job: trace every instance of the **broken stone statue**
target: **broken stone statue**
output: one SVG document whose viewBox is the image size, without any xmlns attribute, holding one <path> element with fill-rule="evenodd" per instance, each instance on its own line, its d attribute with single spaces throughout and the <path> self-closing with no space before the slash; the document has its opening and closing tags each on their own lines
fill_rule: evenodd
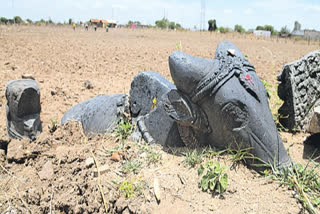
<svg viewBox="0 0 320 214">
<path fill-rule="evenodd" d="M 69 121 L 79 121 L 82 125 L 85 135 L 90 136 L 94 136 L 97 134 L 111 133 L 125 112 L 129 114 L 129 109 L 128 96 L 125 94 L 115 94 L 111 95 L 101 95 L 87 100 L 80 103 L 76 105 L 71 108 L 66 112 L 61 120 L 61 125 Z"/>
<path fill-rule="evenodd" d="M 158 73 L 153 71 L 145 71 L 147 72 L 142 72 L 135 76 L 131 84 L 130 95 L 130 99 L 129 99 L 131 114 L 133 122 L 137 124 L 136 129 L 130 137 L 133 140 L 138 140 L 136 136 L 140 134 L 147 143 L 157 143 L 166 146 L 183 146 L 179 133 L 177 124 L 166 112 L 164 106 L 164 95 L 170 91 L 176 89 L 174 85 Z"/>
<path fill-rule="evenodd" d="M 6 96 L 7 102 L 6 106 L 7 126 L 7 133 L 10 138 L 20 139 L 25 137 L 31 140 L 35 140 L 37 136 L 41 133 L 42 129 L 40 118 L 41 107 L 40 100 L 40 90 L 38 85 L 35 80 L 27 79 L 21 79 L 8 82 L 6 89 Z"/>
<path fill-rule="evenodd" d="M 320 132 L 320 124 L 318 119 L 319 111 L 315 111 L 320 104 L 320 51 L 315 51 L 310 53 L 298 60 L 284 65 L 282 71 L 278 76 L 278 81 L 281 82 L 278 88 L 278 95 L 284 102 L 279 111 L 279 120 L 282 125 L 290 130 L 304 131 L 308 131 L 313 133 Z"/>
<path fill-rule="evenodd" d="M 218 44 L 214 60 L 195 57 L 182 52 L 174 52 L 170 55 L 169 60 L 170 72 L 177 89 L 173 89 L 168 92 L 165 107 L 167 114 L 178 123 L 178 127 L 181 138 L 185 145 L 211 145 L 216 147 L 225 148 L 230 146 L 234 148 L 251 148 L 251 153 L 262 160 L 263 162 L 271 164 L 275 163 L 277 167 L 284 167 L 289 165 L 291 161 L 280 137 L 278 133 L 269 108 L 267 94 L 263 84 L 257 75 L 254 68 L 233 43 L 225 41 Z"/>
</svg>

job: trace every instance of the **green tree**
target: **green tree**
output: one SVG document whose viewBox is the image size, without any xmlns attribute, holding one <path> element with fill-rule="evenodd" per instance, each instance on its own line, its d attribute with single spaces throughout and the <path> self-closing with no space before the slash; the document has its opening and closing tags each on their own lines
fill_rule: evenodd
<svg viewBox="0 0 320 214">
<path fill-rule="evenodd" d="M 226 28 L 222 27 L 219 27 L 218 29 L 220 33 L 226 33 L 227 32 Z"/>
<path fill-rule="evenodd" d="M 7 18 L 3 17 L 0 18 L 0 23 L 6 24 L 7 22 Z"/>
<path fill-rule="evenodd" d="M 215 19 L 211 20 L 213 19 L 209 20 L 208 21 L 208 26 L 209 24 L 208 30 L 211 31 L 216 31 L 217 30 L 217 26 L 216 21 Z"/>
<path fill-rule="evenodd" d="M 297 21 L 294 22 L 294 27 L 293 31 L 297 31 L 301 30 L 301 24 Z"/>
<path fill-rule="evenodd" d="M 274 33 L 274 27 L 271 25 L 265 25 L 264 28 L 265 31 L 270 31 L 273 36 Z"/>
<path fill-rule="evenodd" d="M 257 25 L 256 30 L 264 30 L 264 27 L 262 26 L 258 26 Z"/>
<path fill-rule="evenodd" d="M 160 20 L 157 20 L 156 23 L 155 21 L 156 27 L 163 29 L 168 27 L 169 21 L 168 19 L 164 18 Z"/>
<path fill-rule="evenodd" d="M 168 29 L 174 30 L 175 28 L 175 22 L 169 22 L 168 27 L 170 28 Z"/>
<path fill-rule="evenodd" d="M 13 19 L 16 24 L 19 24 L 24 23 L 24 22 L 20 16 L 15 16 Z"/>
<path fill-rule="evenodd" d="M 234 31 L 240 33 L 244 33 L 245 31 L 245 30 L 242 26 L 237 24 L 237 25 L 234 26 Z"/>
<path fill-rule="evenodd" d="M 68 24 L 71 25 L 73 21 L 71 17 L 70 19 L 69 17 Z"/>
<path fill-rule="evenodd" d="M 54 23 L 51 19 L 50 17 L 47 23 L 51 24 L 55 24 Z"/>
<path fill-rule="evenodd" d="M 175 28 L 177 29 L 181 29 L 183 27 L 178 23 L 176 23 Z"/>
<path fill-rule="evenodd" d="M 27 22 L 31 24 L 34 22 L 30 19 L 26 19 Z"/>
<path fill-rule="evenodd" d="M 285 27 L 282 27 L 279 33 L 281 34 L 279 35 L 289 35 L 290 33 L 289 28 L 288 30 L 287 26 L 283 26 Z"/>
</svg>

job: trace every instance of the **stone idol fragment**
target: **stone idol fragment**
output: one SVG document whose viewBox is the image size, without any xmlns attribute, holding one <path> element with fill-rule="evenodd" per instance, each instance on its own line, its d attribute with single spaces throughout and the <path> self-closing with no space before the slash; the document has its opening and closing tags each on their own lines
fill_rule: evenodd
<svg viewBox="0 0 320 214">
<path fill-rule="evenodd" d="M 320 102 L 320 51 L 315 51 L 310 53 L 298 60 L 284 65 L 282 71 L 278 76 L 278 80 L 280 84 L 278 88 L 278 95 L 284 102 L 279 111 L 279 120 L 282 125 L 290 130 L 305 131 L 309 131 L 313 132 L 320 127 L 316 128 L 314 121 L 311 125 L 312 118 L 314 117 L 314 111 L 316 107 Z"/>
<path fill-rule="evenodd" d="M 120 120 L 124 113 L 129 113 L 129 109 L 128 96 L 125 94 L 115 94 L 111 95 L 102 95 L 89 99 L 78 104 L 69 109 L 62 118 L 61 123 L 62 125 L 68 121 L 77 121 L 81 122 L 85 135 L 90 136 L 94 136 L 100 134 L 108 133 L 112 132 L 115 127 Z"/>
<path fill-rule="evenodd" d="M 179 133 L 176 122 L 167 114 L 164 108 L 163 97 L 165 94 L 172 90 L 177 88 L 170 82 L 158 73 L 151 71 L 145 71 L 147 72 L 142 72 L 135 76 L 131 84 L 130 95 L 130 108 L 133 121 L 137 123 L 137 128 L 132 136 L 138 135 L 139 132 L 148 143 L 156 143 L 167 146 L 183 146 Z"/>
<path fill-rule="evenodd" d="M 7 132 L 9 137 L 17 139 L 20 139 L 25 137 L 31 140 L 35 140 L 37 136 L 41 133 L 42 129 L 40 118 L 41 107 L 40 102 L 40 90 L 38 85 L 35 80 L 29 79 L 19 79 L 17 80 L 13 80 L 9 82 L 6 87 L 6 96 L 7 102 L 6 106 L 7 126 Z"/>
<path fill-rule="evenodd" d="M 216 147 L 225 148 L 229 147 L 236 148 L 251 148 L 250 152 L 264 162 L 280 167 L 285 167 L 289 165 L 291 161 L 280 137 L 278 133 L 269 108 L 267 94 L 263 84 L 257 75 L 254 68 L 233 43 L 225 41 L 218 44 L 214 60 L 195 57 L 182 52 L 173 52 L 169 58 L 169 65 L 172 78 L 177 89 L 172 89 L 166 94 L 165 109 L 168 115 L 178 123 L 180 136 L 185 145 L 211 145 Z M 234 52 L 230 53 L 231 48 Z"/>
</svg>

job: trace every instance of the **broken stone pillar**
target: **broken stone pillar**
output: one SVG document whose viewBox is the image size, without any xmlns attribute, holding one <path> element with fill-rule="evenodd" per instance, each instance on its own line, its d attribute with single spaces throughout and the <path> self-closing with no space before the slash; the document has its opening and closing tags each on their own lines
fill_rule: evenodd
<svg viewBox="0 0 320 214">
<path fill-rule="evenodd" d="M 62 125 L 68 121 L 77 121 L 81 122 L 85 135 L 90 136 L 95 136 L 96 134 L 100 134 L 111 133 L 122 117 L 125 112 L 129 113 L 128 95 L 124 94 L 115 94 L 111 95 L 102 95 L 89 99 L 78 104 L 69 109 L 62 118 L 61 123 Z"/>
<path fill-rule="evenodd" d="M 15 80 L 9 82 L 6 87 L 6 96 L 7 102 L 6 106 L 7 126 L 7 133 L 10 138 L 20 139 L 25 137 L 34 140 L 41 133 L 42 129 L 40 118 L 41 107 L 40 102 L 40 90 L 38 85 L 35 80 L 27 79 L 21 79 Z"/>
<path fill-rule="evenodd" d="M 164 95 L 170 91 L 177 88 L 174 85 L 158 73 L 151 71 L 145 71 L 147 72 L 142 72 L 135 76 L 131 84 L 130 95 L 130 108 L 133 121 L 137 122 L 137 130 L 132 134 L 136 136 L 138 132 L 141 133 L 146 142 L 151 143 L 156 143 L 167 146 L 179 146 L 183 145 L 179 133 L 176 122 L 168 116 L 164 109 Z"/>
<path fill-rule="evenodd" d="M 282 72 L 278 76 L 278 81 L 281 82 L 278 88 L 278 95 L 284 102 L 279 111 L 279 120 L 282 125 L 290 130 L 295 130 L 300 131 L 305 130 L 309 130 L 310 123 L 314 113 L 315 104 L 319 101 L 320 95 L 320 51 L 315 51 L 310 53 L 298 60 L 284 65 Z"/>
</svg>

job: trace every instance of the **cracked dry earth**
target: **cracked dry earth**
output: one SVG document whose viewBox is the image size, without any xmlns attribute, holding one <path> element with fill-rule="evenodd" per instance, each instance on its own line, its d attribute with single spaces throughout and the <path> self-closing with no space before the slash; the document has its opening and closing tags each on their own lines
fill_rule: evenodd
<svg viewBox="0 0 320 214">
<path fill-rule="evenodd" d="M 273 86 L 268 88 L 271 94 L 270 107 L 274 115 L 282 103 L 276 96 L 276 77 L 285 63 L 298 59 L 309 52 L 320 48 L 318 43 L 278 39 L 258 39 L 249 35 L 227 34 L 216 34 L 193 32 L 171 32 L 156 30 L 142 30 L 110 29 L 108 33 L 100 29 L 96 32 L 79 29 L 75 31 L 68 27 L 0 26 L 0 106 L 0 143 L 3 148 L 9 143 L 6 155 L 1 150 L 0 187 L 0 213 L 105 213 L 105 209 L 110 213 L 302 213 L 306 212 L 294 197 L 291 190 L 260 175 L 242 164 L 230 169 L 231 164 L 229 155 L 211 157 L 215 161 L 227 166 L 229 185 L 224 195 L 212 195 L 201 191 L 198 186 L 200 179 L 197 174 L 197 167 L 191 168 L 184 163 L 183 148 L 165 148 L 127 141 L 123 144 L 112 135 L 98 136 L 91 138 L 85 137 L 78 123 L 69 123 L 63 126 L 55 126 L 69 108 L 82 101 L 101 94 L 128 93 L 133 77 L 141 71 L 154 70 L 171 80 L 168 65 L 168 55 L 177 49 L 176 44 L 181 41 L 183 51 L 196 56 L 213 58 L 216 45 L 223 40 L 229 40 L 235 43 L 255 67 L 259 77 Z M 40 86 L 42 110 L 41 114 L 44 130 L 35 142 L 11 140 L 6 136 L 5 115 L 5 85 L 9 80 L 21 78 L 25 74 L 32 74 Z M 317 146 L 306 143 L 307 133 L 290 134 L 282 131 L 280 134 L 292 158 L 296 162 L 305 164 Z M 119 184 L 126 181 L 135 185 L 135 191 L 127 199 Z M 157 201 L 154 194 L 154 179 L 159 181 L 161 200 Z M 113 157 L 115 147 L 120 151 L 118 159 Z M 97 165 L 91 161 L 96 158 L 101 175 L 97 175 Z M 137 165 L 129 166 L 128 161 Z"/>
</svg>

